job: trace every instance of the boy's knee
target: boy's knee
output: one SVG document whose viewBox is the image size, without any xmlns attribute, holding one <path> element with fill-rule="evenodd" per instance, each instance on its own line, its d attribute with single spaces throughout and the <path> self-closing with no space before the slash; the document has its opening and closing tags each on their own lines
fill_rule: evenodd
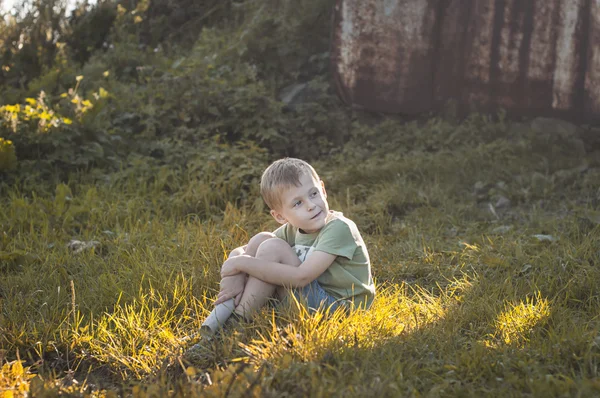
<svg viewBox="0 0 600 398">
<path fill-rule="evenodd" d="M 261 244 L 266 241 L 270 239 L 276 238 L 276 237 L 273 233 L 269 232 L 260 232 L 252 237 L 249 241 L 246 250 L 247 252 L 256 253 L 256 252 Z"/>
<path fill-rule="evenodd" d="M 244 249 L 243 247 L 239 247 L 234 249 L 229 253 L 228 258 L 230 258 L 244 254 Z"/>
<path fill-rule="evenodd" d="M 256 256 L 258 258 L 268 258 L 273 260 L 278 259 L 285 255 L 288 255 L 293 252 L 290 246 L 286 241 L 276 237 L 274 238 L 263 241 L 258 248 Z"/>
</svg>

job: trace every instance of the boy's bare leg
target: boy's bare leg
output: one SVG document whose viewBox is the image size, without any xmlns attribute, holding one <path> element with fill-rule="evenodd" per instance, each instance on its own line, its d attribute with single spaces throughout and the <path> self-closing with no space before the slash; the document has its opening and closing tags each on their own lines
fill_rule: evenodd
<svg viewBox="0 0 600 398">
<path fill-rule="evenodd" d="M 269 298 L 273 296 L 278 286 L 271 284 L 250 276 L 246 284 L 240 303 L 235 309 L 235 313 L 247 318 L 255 311 L 261 308 Z M 259 247 L 255 257 L 269 261 L 295 266 L 299 266 L 301 262 L 297 255 L 287 242 L 281 239 L 275 238 L 263 242 Z"/>
<path fill-rule="evenodd" d="M 231 298 L 231 299 L 216 305 L 203 323 L 200 330 L 204 336 L 209 336 L 218 330 L 231 315 L 235 308 L 235 298 Z M 254 236 L 245 247 L 239 247 L 235 249 L 229 254 L 229 258 L 244 254 L 248 255 L 255 256 L 259 246 L 265 241 L 276 236 L 271 233 L 265 231 Z M 234 277 L 246 278 L 246 274 L 242 274 Z"/>
</svg>

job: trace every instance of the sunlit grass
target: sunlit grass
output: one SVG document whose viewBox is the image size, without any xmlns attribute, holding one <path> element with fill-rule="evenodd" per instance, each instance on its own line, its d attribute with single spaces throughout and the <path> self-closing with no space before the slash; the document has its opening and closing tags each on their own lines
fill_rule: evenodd
<svg viewBox="0 0 600 398">
<path fill-rule="evenodd" d="M 185 322 L 190 326 L 195 325 L 199 327 L 198 320 L 207 314 L 201 309 L 207 307 L 207 303 L 202 304 L 196 300 L 186 301 L 192 296 L 187 292 L 178 291 L 184 287 L 176 287 L 171 299 L 164 297 L 151 287 L 140 293 L 137 299 L 128 304 L 117 303 L 112 312 L 103 314 L 90 331 L 85 327 L 79 329 L 77 335 L 73 336 L 73 345 L 81 350 L 100 364 L 110 366 L 125 379 L 132 377 L 139 378 L 154 372 L 172 352 L 180 346 L 181 336 L 186 332 L 182 330 Z"/>
<path fill-rule="evenodd" d="M 4 363 L 0 370 L 0 392 L 2 392 L 2 397 L 21 396 L 25 396 L 29 391 L 29 382 L 34 376 L 30 371 L 30 367 L 24 367 L 22 362 L 25 362 L 18 359 L 13 361 Z"/>
<path fill-rule="evenodd" d="M 528 341 L 533 329 L 548 318 L 551 310 L 547 299 L 540 297 L 539 293 L 534 297 L 529 297 L 523 302 L 507 305 L 505 311 L 499 314 L 495 323 L 496 333 L 493 335 L 505 344 L 512 344 L 518 346 L 522 346 Z"/>
</svg>

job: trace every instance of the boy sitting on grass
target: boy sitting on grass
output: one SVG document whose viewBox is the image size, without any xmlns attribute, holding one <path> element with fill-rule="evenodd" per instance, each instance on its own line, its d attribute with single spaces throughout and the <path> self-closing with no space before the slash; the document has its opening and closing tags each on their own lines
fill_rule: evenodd
<svg viewBox="0 0 600 398">
<path fill-rule="evenodd" d="M 236 318 L 247 319 L 277 293 L 278 298 L 285 298 L 289 288 L 299 301 L 305 301 L 311 311 L 320 307 L 333 311 L 340 307 L 346 310 L 356 307 L 368 308 L 374 299 L 375 291 L 367 249 L 355 224 L 341 213 L 329 209 L 324 183 L 311 165 L 301 159 L 285 158 L 274 162 L 263 173 L 260 186 L 261 194 L 273 217 L 282 226 L 273 232 L 262 232 L 251 238 L 247 245 L 234 249 L 222 266 L 220 288 L 214 309 L 202 325 L 201 334 L 207 336 L 214 334 L 233 313 Z"/>
</svg>

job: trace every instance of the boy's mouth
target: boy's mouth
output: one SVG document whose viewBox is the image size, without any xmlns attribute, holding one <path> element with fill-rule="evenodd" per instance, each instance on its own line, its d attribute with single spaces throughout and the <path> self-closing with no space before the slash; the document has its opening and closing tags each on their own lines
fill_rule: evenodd
<svg viewBox="0 0 600 398">
<path fill-rule="evenodd" d="M 319 216 L 322 212 L 322 211 L 323 210 L 319 211 L 316 215 L 311 218 L 311 220 L 312 220 Z"/>
</svg>

